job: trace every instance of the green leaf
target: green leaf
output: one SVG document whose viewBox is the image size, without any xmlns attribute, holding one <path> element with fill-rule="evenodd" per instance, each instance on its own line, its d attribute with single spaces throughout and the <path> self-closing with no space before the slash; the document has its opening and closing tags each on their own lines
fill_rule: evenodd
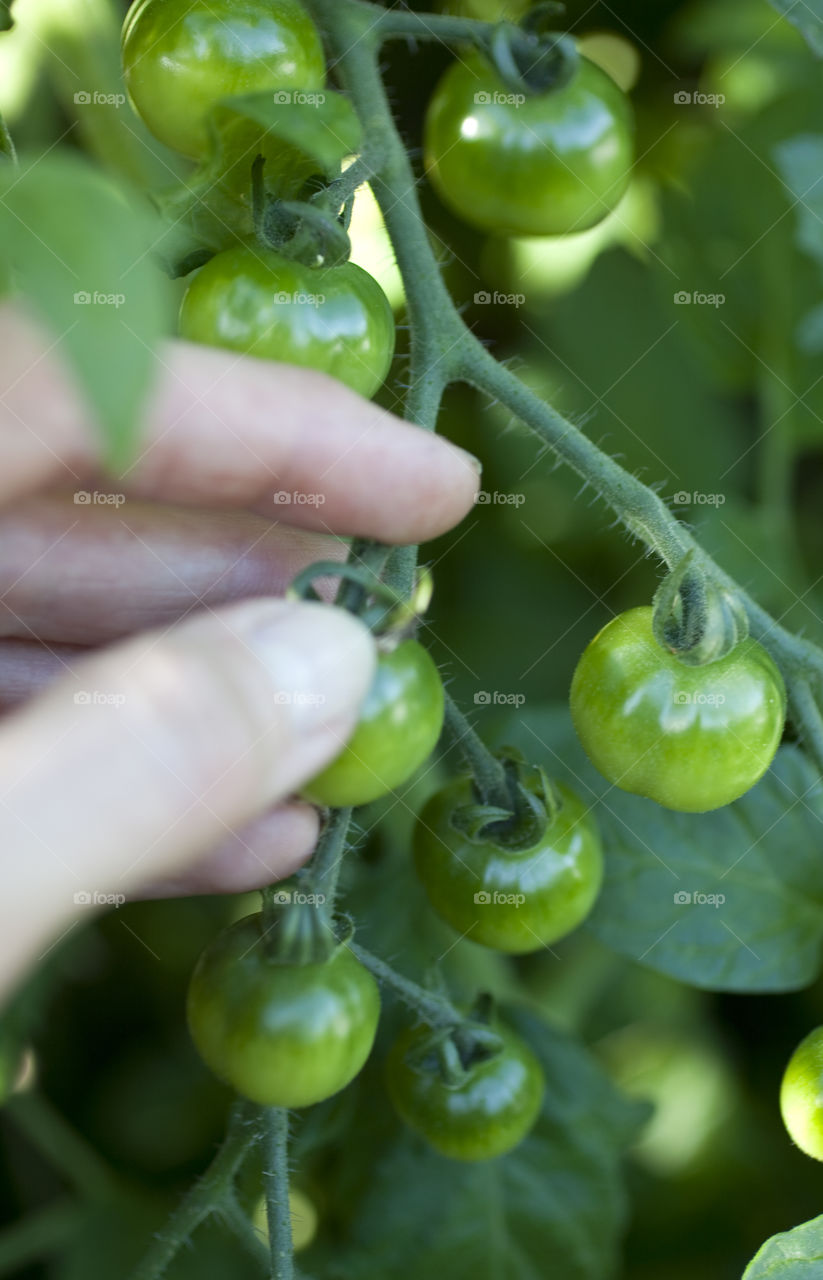
<svg viewBox="0 0 823 1280">
<path fill-rule="evenodd" d="M 745 1271 L 743 1280 L 820 1280 L 823 1275 L 823 1215 L 777 1235 L 766 1241 Z"/>
<path fill-rule="evenodd" d="M 292 92 L 279 93 L 263 92 L 235 96 L 225 99 L 215 107 L 213 117 L 218 133 L 233 126 L 239 117 L 261 127 L 261 134 L 269 134 L 306 155 L 325 173 L 332 173 L 344 158 L 358 149 L 361 135 L 360 124 L 351 103 L 341 95 L 330 91 Z"/>
<path fill-rule="evenodd" d="M 812 50 L 819 56 L 823 56 L 823 0 L 770 0 L 771 5 L 799 30 Z"/>
<path fill-rule="evenodd" d="M 718 990 L 762 992 L 798 989 L 810 983 L 819 972 L 823 937 L 823 861 L 820 856 L 823 831 L 823 783 L 802 752 L 794 745 L 781 748 L 770 771 L 748 794 L 726 808 L 705 814 L 680 814 L 610 786 L 587 761 L 565 710 L 533 711 L 506 724 L 503 741 L 513 739 L 548 770 L 593 802 L 604 841 L 606 869 L 604 888 L 588 925 L 602 942 L 638 962 L 697 987 Z"/>
<path fill-rule="evenodd" d="M 13 21 L 10 12 L 11 0 L 0 0 L 0 31 L 10 30 L 13 25 Z"/>
<path fill-rule="evenodd" d="M 151 381 L 153 345 L 167 326 L 166 283 L 151 261 L 154 224 L 148 214 L 77 154 L 55 152 L 23 161 L 19 172 L 0 167 L 0 253 L 13 268 L 16 285 L 54 336 L 58 352 L 67 358 L 86 392 L 104 439 L 107 461 L 122 466 L 132 457 L 140 411 Z"/>
<path fill-rule="evenodd" d="M 566 1280 L 605 1280 L 614 1274 L 626 1210 L 620 1167 L 621 1153 L 647 1115 L 646 1107 L 621 1096 L 593 1058 L 581 1045 L 527 1013 L 508 1011 L 507 1018 L 531 1044 L 545 1068 L 547 1084 L 543 1110 L 531 1135 L 508 1156 L 480 1165 L 452 1163 L 406 1132 L 372 1172 L 371 1181 L 351 1229 L 350 1254 L 339 1273 L 355 1280 L 418 1280 L 421 1275 L 447 1280 L 539 1280 L 547 1275 L 546 1258 L 551 1258 L 550 1273 Z"/>
</svg>

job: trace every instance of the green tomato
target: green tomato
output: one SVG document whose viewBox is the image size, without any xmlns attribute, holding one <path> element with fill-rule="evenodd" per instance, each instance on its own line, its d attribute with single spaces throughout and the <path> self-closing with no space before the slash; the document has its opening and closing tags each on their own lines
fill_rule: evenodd
<svg viewBox="0 0 823 1280">
<path fill-rule="evenodd" d="M 371 802 L 405 782 L 429 756 L 441 735 L 444 713 L 444 698 L 442 682 L 436 666 L 427 651 L 416 640 L 405 640 L 392 651 L 379 656 L 375 678 L 363 704 L 354 734 L 340 755 L 303 789 L 303 795 L 314 803 L 335 807 L 355 806 Z"/>
<path fill-rule="evenodd" d="M 595 64 L 582 57 L 573 77 L 565 86 L 527 97 L 521 102 L 482 55 L 474 51 L 450 66 L 436 88 L 425 117 L 424 156 L 430 181 L 445 203 L 463 220 L 479 229 L 505 235 L 551 235 L 581 231 L 598 223 L 614 209 L 628 185 L 633 158 L 633 119 L 629 101 L 613 80 Z"/>
<path fill-rule="evenodd" d="M 489 838 L 473 839 L 451 823 L 456 810 L 476 803 L 472 779 L 465 775 L 454 780 L 428 800 L 421 813 L 414 831 L 414 853 L 417 870 L 433 908 L 462 936 L 505 953 L 524 954 L 548 945 L 574 930 L 590 912 L 602 884 L 603 864 L 601 844 L 595 821 L 577 795 L 562 784 L 553 784 L 560 804 L 553 821 L 541 839 L 525 850 L 510 850 Z"/>
<path fill-rule="evenodd" d="M 781 1085 L 780 1104 L 784 1124 L 791 1138 L 804 1153 L 817 1160 L 823 1160 L 823 1027 L 818 1027 L 808 1034 L 796 1048 L 786 1068 Z"/>
<path fill-rule="evenodd" d="M 571 685 L 570 706 L 575 729 L 589 758 L 608 781 L 625 790 L 653 799 L 667 808 L 685 812 L 702 812 L 725 806 L 742 795 L 767 771 L 779 745 L 785 720 L 786 694 L 781 674 L 766 650 L 753 639 L 744 640 L 725 657 L 704 666 L 689 666 L 659 646 L 652 632 L 652 608 L 641 606 L 616 617 L 594 637 L 579 660 Z"/>
<path fill-rule="evenodd" d="M 199 1053 L 213 1072 L 245 1097 L 266 1106 L 305 1107 L 329 1097 L 345 1087 L 362 1068 L 374 1043 L 380 1008 L 378 988 L 372 976 L 345 946 L 339 946 L 325 963 L 286 964 L 270 959 L 264 946 L 261 915 L 257 914 L 241 919 L 218 935 L 203 952 L 192 975 L 186 1007 L 190 1032 Z"/>
<path fill-rule="evenodd" d="M 393 357 L 395 331 L 391 306 L 374 278 L 352 263 L 326 268 L 311 268 L 268 249 L 241 245 L 218 253 L 194 274 L 183 296 L 178 327 L 183 338 L 263 358 L 311 368 L 327 373 L 368 398 L 384 381 Z"/>
<path fill-rule="evenodd" d="M 399 1116 L 442 1154 L 454 1160 L 481 1161 L 503 1155 L 515 1147 L 532 1129 L 540 1110 L 546 1082 L 539 1062 L 527 1044 L 506 1027 L 495 1028 L 503 1043 L 499 1052 L 478 1054 L 474 1061 L 463 1063 L 462 1077 L 451 1084 L 442 1068 L 430 1027 L 423 1026 L 404 1031 L 391 1049 L 387 1063 L 387 1088 Z M 432 1041 L 430 1051 L 426 1051 L 427 1041 Z"/>
<path fill-rule="evenodd" d="M 150 0 L 135 0 L 126 16 L 122 36 L 124 78 L 133 105 L 151 132 L 168 146 L 194 159 L 203 156 L 208 147 L 207 119 L 211 108 L 224 97 L 264 90 L 283 93 L 322 88 L 325 82 L 325 62 L 317 29 L 298 0 Z"/>
</svg>

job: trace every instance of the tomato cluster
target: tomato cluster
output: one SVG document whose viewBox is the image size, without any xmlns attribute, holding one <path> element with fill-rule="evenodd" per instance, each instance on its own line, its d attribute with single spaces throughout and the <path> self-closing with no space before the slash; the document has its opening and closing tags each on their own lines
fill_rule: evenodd
<svg viewBox="0 0 823 1280">
<path fill-rule="evenodd" d="M 367 397 L 373 395 L 387 376 L 394 352 L 395 330 L 391 306 L 377 282 L 355 264 L 309 265 L 286 257 L 251 236 L 247 227 L 253 161 L 262 154 L 267 172 L 285 183 L 289 169 L 312 171 L 301 154 L 243 116 L 224 115 L 218 131 L 213 109 L 239 95 L 265 91 L 287 106 L 293 97 L 324 89 L 326 72 L 320 35 L 299 0 L 275 0 L 266 6 L 254 0 L 135 0 L 125 19 L 122 38 L 124 76 L 132 104 L 153 135 L 192 160 L 205 161 L 215 152 L 222 167 L 212 182 L 230 210 L 236 201 L 239 244 L 215 254 L 190 280 L 180 311 L 180 332 L 185 338 L 266 359 L 284 361 L 328 373 Z"/>
</svg>

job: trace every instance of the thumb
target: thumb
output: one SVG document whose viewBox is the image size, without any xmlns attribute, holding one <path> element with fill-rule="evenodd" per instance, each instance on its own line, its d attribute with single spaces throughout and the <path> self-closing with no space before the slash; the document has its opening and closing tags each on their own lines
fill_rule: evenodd
<svg viewBox="0 0 823 1280">
<path fill-rule="evenodd" d="M 0 903 L 0 981 L 9 981 L 87 910 L 88 895 L 118 893 L 124 895 L 176 872 L 285 797 L 334 757 L 350 734 L 374 671 L 375 647 L 367 629 L 348 613 L 319 604 L 253 601 L 198 615 L 169 631 L 143 634 L 92 657 L 1 724 L 0 732 L 0 836 L 4 891 Z M 278 878 L 277 851 L 271 850 L 271 879 Z"/>
</svg>

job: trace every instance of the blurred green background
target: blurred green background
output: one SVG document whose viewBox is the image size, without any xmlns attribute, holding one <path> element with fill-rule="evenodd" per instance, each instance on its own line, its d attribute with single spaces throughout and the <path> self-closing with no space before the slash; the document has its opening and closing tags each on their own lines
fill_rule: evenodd
<svg viewBox="0 0 823 1280">
<path fill-rule="evenodd" d="M 632 93 L 638 120 L 638 170 L 618 212 L 593 232 L 554 241 L 490 241 L 451 219 L 423 183 L 423 205 L 451 289 L 472 327 L 536 389 L 629 468 L 675 504 L 724 566 L 786 624 L 820 640 L 823 461 L 822 189 L 817 189 L 823 73 L 797 32 L 763 0 L 590 4 L 570 3 L 565 24 Z M 221 924 L 250 904 L 192 900 L 129 905 L 94 923 L 51 959 L 34 1031 L 32 1069 L 55 1112 L 26 1112 L 24 1092 L 0 1120 L 0 1228 L 39 1211 L 60 1250 L 58 1259 L 2 1270 L 26 1280 L 113 1280 L 210 1156 L 223 1131 L 228 1097 L 195 1058 L 182 1023 L 185 985 L 195 956 Z M 580 1034 L 627 1089 L 655 1102 L 656 1110 L 629 1162 L 632 1215 L 623 1280 L 735 1280 L 764 1239 L 821 1211 L 823 1170 L 793 1149 L 781 1126 L 776 1097 L 782 1068 L 797 1040 L 823 1018 L 823 985 L 786 997 L 727 996 L 698 992 L 608 953 L 584 932 L 560 947 L 561 960 L 523 960 L 513 972 L 550 1015 Z M 565 700 L 576 656 L 613 611 L 648 601 L 657 581 L 656 568 L 626 537 L 592 491 L 547 458 L 506 413 L 461 387 L 448 392 L 441 430 L 483 460 L 486 501 L 454 532 L 423 550 L 437 584 L 425 635 L 457 698 L 490 737 L 505 709 L 493 695 L 516 695 L 527 708 Z M 18 0 L 16 32 L 0 36 L 0 105 L 18 139 L 41 146 L 58 137 L 106 154 L 87 113 L 72 113 L 76 59 L 91 58 L 87 75 L 116 74 L 117 15 L 101 0 Z M 449 54 L 433 44 L 414 52 L 399 44 L 386 52 L 387 75 L 399 120 L 419 167 L 422 111 Z M 119 1175 L 117 1197 L 93 1221 L 61 1223 L 58 1213 L 75 1140 L 56 1116 L 61 1114 Z M 373 209 L 364 195 L 354 218 L 355 256 L 384 280 L 403 317 L 396 279 Z M 409 819 L 401 806 L 375 826 L 367 814 L 357 876 L 404 846 Z M 208 1248 L 175 1264 L 171 1277 L 244 1275 L 233 1248 L 214 1231 Z M 501 0 L 455 0 L 450 9 L 482 17 L 516 15 L 523 6 Z M 332 1238 L 336 1221 L 316 1171 L 303 1187 Z M 383 402 L 396 408 L 404 373 L 402 348 Z M 159 149 L 140 144 L 142 179 L 157 171 Z M 674 301 L 682 294 L 723 297 L 720 303 Z M 56 1169 L 43 1150 L 69 1153 Z"/>
</svg>

